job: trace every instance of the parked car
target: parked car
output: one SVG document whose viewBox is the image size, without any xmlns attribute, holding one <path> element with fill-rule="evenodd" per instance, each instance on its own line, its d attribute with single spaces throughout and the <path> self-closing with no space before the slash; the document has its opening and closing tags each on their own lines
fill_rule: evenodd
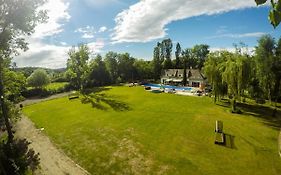
<svg viewBox="0 0 281 175">
<path fill-rule="evenodd" d="M 195 95 L 200 96 L 202 96 L 203 92 L 202 94 L 202 91 L 198 90 L 195 92 Z"/>
<path fill-rule="evenodd" d="M 169 88 L 165 88 L 165 92 L 168 93 L 175 93 L 175 89 Z"/>
</svg>

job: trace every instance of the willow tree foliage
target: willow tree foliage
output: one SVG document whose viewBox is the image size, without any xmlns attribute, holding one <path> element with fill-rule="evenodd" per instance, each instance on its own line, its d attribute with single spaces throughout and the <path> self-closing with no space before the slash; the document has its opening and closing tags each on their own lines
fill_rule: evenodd
<svg viewBox="0 0 281 175">
<path fill-rule="evenodd" d="M 236 101 L 238 97 L 239 93 L 237 92 L 239 91 L 238 84 L 238 79 L 239 69 L 235 59 L 231 53 L 230 53 L 226 56 L 228 56 L 227 61 L 225 64 L 225 69 L 223 73 L 222 74 L 223 81 L 227 84 L 228 90 L 228 94 L 230 98 L 231 100 L 232 98 L 232 111 L 236 111 L 235 106 L 236 108 Z"/>
<path fill-rule="evenodd" d="M 218 99 L 226 94 L 226 85 L 222 80 L 222 72 L 224 71 L 225 67 L 224 63 L 226 60 L 224 56 L 225 54 L 225 52 L 221 51 L 215 51 L 217 52 L 210 53 L 207 58 L 204 64 L 204 73 L 212 87 L 214 98 L 214 102 L 218 101 L 216 100 Z"/>
<path fill-rule="evenodd" d="M 249 83 L 251 79 L 254 75 L 252 69 L 254 66 L 252 60 L 252 59 L 249 55 L 245 54 L 240 54 L 236 53 L 236 62 L 238 69 L 238 75 L 237 73 L 238 81 L 238 100 L 242 100 L 240 98 L 245 95 L 245 91 L 249 89 Z"/>
</svg>

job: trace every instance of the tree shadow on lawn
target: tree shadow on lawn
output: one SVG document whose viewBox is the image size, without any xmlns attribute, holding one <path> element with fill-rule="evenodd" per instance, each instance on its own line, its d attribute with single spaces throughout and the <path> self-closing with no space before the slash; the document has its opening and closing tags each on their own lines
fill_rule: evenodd
<svg viewBox="0 0 281 175">
<path fill-rule="evenodd" d="M 98 93 L 111 90 L 113 88 L 107 87 L 95 87 L 93 88 L 88 88 L 83 90 L 82 93 L 84 95 L 89 95 L 93 93 Z"/>
<path fill-rule="evenodd" d="M 277 130 L 280 130 L 281 126 L 281 110 L 279 109 L 276 110 L 274 107 L 260 105 L 258 104 L 239 103 L 237 103 L 237 107 L 242 111 L 242 114 L 250 115 L 256 117 L 260 119 L 262 119 L 263 123 Z M 222 101 L 220 101 L 217 105 L 228 108 L 230 108 L 230 104 L 228 101 L 224 100 Z"/>
<path fill-rule="evenodd" d="M 124 102 L 115 99 L 114 100 L 112 96 L 109 96 L 105 94 L 97 93 L 93 93 L 86 95 L 87 94 L 83 94 L 83 98 L 81 100 L 82 103 L 85 104 L 91 103 L 92 107 L 95 108 L 106 111 L 108 109 L 107 105 L 115 111 L 119 111 L 120 112 L 124 111 L 128 111 L 132 109 Z"/>
<path fill-rule="evenodd" d="M 243 103 L 239 103 L 238 106 L 243 112 L 243 113 L 254 116 L 263 120 L 264 122 L 264 124 L 268 125 L 277 130 L 280 130 L 281 124 L 281 112 L 279 109 L 277 110 L 272 107 L 259 105 L 255 105 Z"/>
</svg>

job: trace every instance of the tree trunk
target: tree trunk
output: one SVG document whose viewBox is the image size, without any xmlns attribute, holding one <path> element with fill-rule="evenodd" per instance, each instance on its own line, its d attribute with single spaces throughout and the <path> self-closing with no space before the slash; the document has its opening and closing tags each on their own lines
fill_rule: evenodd
<svg viewBox="0 0 281 175">
<path fill-rule="evenodd" d="M 275 103 L 275 107 L 277 107 L 277 102 L 279 94 L 279 90 L 280 86 L 281 76 L 277 76 L 276 79 L 274 89 L 274 95 Z"/>
<path fill-rule="evenodd" d="M 2 112 L 2 117 L 3 115 L 4 120 L 8 135 L 8 141 L 10 144 L 13 140 L 13 134 L 11 125 L 9 120 L 8 111 L 7 107 L 5 103 L 4 89 L 3 74 L 4 67 L 3 62 L 4 62 L 2 57 L 1 59 L 0 57 L 0 104 Z"/>
<path fill-rule="evenodd" d="M 235 114 L 236 110 L 236 100 L 237 99 L 233 98 L 232 103 L 232 112 L 234 112 Z"/>
</svg>

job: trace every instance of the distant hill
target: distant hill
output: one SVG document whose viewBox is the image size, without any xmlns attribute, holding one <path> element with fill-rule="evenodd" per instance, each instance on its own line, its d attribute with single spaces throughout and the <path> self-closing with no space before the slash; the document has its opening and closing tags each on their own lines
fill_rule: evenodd
<svg viewBox="0 0 281 175">
<path fill-rule="evenodd" d="M 29 77 L 34 71 L 34 70 L 38 69 L 42 69 L 47 70 L 45 71 L 49 74 L 55 74 L 64 73 L 66 70 L 66 68 L 50 69 L 50 68 L 34 67 L 18 67 L 20 68 L 15 68 L 13 69 L 17 72 L 20 72 L 24 74 L 26 76 L 24 77 Z"/>
</svg>

